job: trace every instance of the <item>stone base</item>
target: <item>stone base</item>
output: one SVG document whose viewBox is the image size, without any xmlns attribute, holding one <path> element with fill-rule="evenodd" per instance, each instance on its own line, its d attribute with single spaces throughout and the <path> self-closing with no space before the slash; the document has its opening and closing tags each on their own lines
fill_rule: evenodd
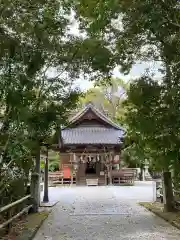
<svg viewBox="0 0 180 240">
<path fill-rule="evenodd" d="M 42 202 L 40 203 L 40 207 L 52 207 L 58 203 L 58 201 L 53 201 L 51 202 Z"/>
<path fill-rule="evenodd" d="M 152 181 L 152 177 L 150 176 L 145 176 L 145 181 Z"/>
</svg>

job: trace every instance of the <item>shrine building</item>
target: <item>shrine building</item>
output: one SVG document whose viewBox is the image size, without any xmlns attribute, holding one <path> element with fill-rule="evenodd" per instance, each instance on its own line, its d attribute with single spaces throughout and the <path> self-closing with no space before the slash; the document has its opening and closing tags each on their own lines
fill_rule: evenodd
<svg viewBox="0 0 180 240">
<path fill-rule="evenodd" d="M 111 120 L 104 114 L 99 111 L 92 103 L 88 103 L 85 107 L 69 120 L 69 124 L 61 129 L 59 140 L 60 160 L 60 171 L 64 171 L 64 178 L 69 176 L 67 174 L 71 175 L 71 180 L 78 185 L 103 185 L 112 184 L 112 175 L 113 171 L 118 171 L 120 162 L 120 156 L 123 144 L 123 140 L 125 132 L 123 128 L 115 123 Z"/>
</svg>

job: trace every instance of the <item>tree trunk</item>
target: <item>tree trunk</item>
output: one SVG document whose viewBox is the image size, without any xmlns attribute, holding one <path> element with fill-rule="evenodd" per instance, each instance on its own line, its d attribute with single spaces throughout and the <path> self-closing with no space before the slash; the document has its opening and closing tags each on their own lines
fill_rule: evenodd
<svg viewBox="0 0 180 240">
<path fill-rule="evenodd" d="M 36 155 L 35 172 L 32 174 L 31 179 L 31 193 L 33 200 L 33 212 L 38 212 L 40 203 L 40 144 L 37 148 Z"/>
<path fill-rule="evenodd" d="M 37 146 L 36 155 L 36 159 L 35 168 L 35 172 L 39 174 L 40 176 L 40 146 L 41 145 Z"/>
<path fill-rule="evenodd" d="M 171 172 L 167 171 L 164 171 L 163 174 L 163 195 L 164 211 L 167 212 L 174 212 L 175 210 L 174 200 L 173 191 L 172 185 Z"/>
<path fill-rule="evenodd" d="M 39 175 L 37 173 L 33 173 L 31 176 L 31 195 L 33 203 L 33 205 L 32 212 L 34 213 L 38 212 L 39 208 Z"/>
</svg>

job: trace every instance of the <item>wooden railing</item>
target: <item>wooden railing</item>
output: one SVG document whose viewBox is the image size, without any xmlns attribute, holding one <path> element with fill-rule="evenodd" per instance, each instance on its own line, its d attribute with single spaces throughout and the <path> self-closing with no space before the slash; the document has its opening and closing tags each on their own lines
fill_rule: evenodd
<svg viewBox="0 0 180 240">
<path fill-rule="evenodd" d="M 116 170 L 112 170 L 111 177 L 112 175 L 112 180 L 113 184 L 123 184 L 121 183 L 128 184 L 134 184 L 134 181 L 136 177 L 136 171 L 135 169 L 125 168 L 127 169 L 123 168 L 125 169 Z"/>
<path fill-rule="evenodd" d="M 33 207 L 31 195 L 28 195 L 16 201 L 5 206 L 0 208 L 0 216 L 3 216 L 5 212 L 6 214 L 7 212 L 6 217 L 7 215 L 6 219 L 2 218 L 0 225 L 0 231 L 6 228 L 7 228 L 7 231 L 11 231 L 10 230 L 12 226 L 13 221 L 17 219 L 23 215 L 23 214 L 28 213 L 31 208 Z M 24 207 L 20 209 L 20 205 L 26 203 L 24 202 L 28 201 Z M 15 212 L 15 208 L 17 208 L 20 210 Z"/>
<path fill-rule="evenodd" d="M 71 178 L 66 179 L 68 178 L 64 178 L 63 171 L 59 171 L 55 172 L 49 172 L 49 182 L 53 184 L 65 184 L 76 183 L 76 174 L 77 173 L 73 172 L 73 176 L 72 180 Z"/>
</svg>

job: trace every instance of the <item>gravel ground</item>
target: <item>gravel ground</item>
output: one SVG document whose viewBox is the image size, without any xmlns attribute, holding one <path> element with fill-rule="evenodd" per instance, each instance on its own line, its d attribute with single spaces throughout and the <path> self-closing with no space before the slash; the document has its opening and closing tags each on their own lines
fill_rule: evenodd
<svg viewBox="0 0 180 240">
<path fill-rule="evenodd" d="M 155 239 L 159 240 L 163 239 L 170 240 L 180 240 L 180 231 L 176 229 L 163 220 L 149 212 L 137 204 L 138 201 L 152 201 L 153 197 L 153 191 L 152 184 L 144 184 L 140 183 L 133 187 L 83 187 L 61 188 L 50 189 L 50 196 L 59 200 L 58 204 L 54 207 L 52 212 L 42 226 L 36 235 L 34 240 L 103 240 L 120 240 L 129 239 L 140 240 L 151 240 Z"/>
</svg>

